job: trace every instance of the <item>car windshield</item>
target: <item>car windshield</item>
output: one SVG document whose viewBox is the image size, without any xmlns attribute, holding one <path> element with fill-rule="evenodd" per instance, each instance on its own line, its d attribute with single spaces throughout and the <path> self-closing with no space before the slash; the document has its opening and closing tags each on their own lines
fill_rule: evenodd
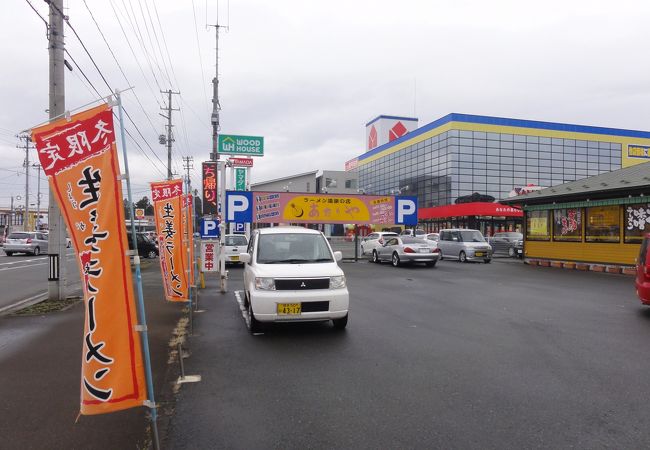
<svg viewBox="0 0 650 450">
<path fill-rule="evenodd" d="M 424 239 L 412 237 L 405 237 L 401 239 L 404 244 L 426 244 L 426 242 Z"/>
<path fill-rule="evenodd" d="M 225 245 L 228 246 L 247 246 L 248 242 L 245 236 L 225 236 Z"/>
<path fill-rule="evenodd" d="M 424 235 L 426 234 L 424 230 L 415 230 L 415 235 L 419 236 Z"/>
<path fill-rule="evenodd" d="M 28 233 L 11 233 L 8 238 L 11 239 L 27 239 L 31 237 L 32 236 Z"/>
<path fill-rule="evenodd" d="M 464 242 L 485 242 L 485 240 L 482 234 L 478 231 L 474 231 L 464 230 L 465 231 L 460 231 L 461 239 Z"/>
<path fill-rule="evenodd" d="M 396 233 L 386 233 L 378 237 L 381 238 L 381 237 L 385 238 L 388 238 L 398 236 L 398 234 Z"/>
<path fill-rule="evenodd" d="M 325 239 L 321 234 L 293 233 L 275 233 L 273 234 L 260 234 L 259 239 L 257 258 L 257 262 L 261 264 L 291 264 L 325 262 L 333 262 L 332 254 Z"/>
<path fill-rule="evenodd" d="M 428 240 L 437 241 L 439 240 L 439 235 L 435 234 L 429 234 L 427 237 Z"/>
</svg>

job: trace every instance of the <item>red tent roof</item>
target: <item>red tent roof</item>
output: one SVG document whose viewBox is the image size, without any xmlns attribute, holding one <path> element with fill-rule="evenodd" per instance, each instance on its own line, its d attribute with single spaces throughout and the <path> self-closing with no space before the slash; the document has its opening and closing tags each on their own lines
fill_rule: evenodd
<svg viewBox="0 0 650 450">
<path fill-rule="evenodd" d="M 418 220 L 428 219 L 467 216 L 486 216 L 509 217 L 523 217 L 523 213 L 520 209 L 510 206 L 498 203 L 480 202 L 466 203 L 419 209 L 418 216 Z"/>
</svg>

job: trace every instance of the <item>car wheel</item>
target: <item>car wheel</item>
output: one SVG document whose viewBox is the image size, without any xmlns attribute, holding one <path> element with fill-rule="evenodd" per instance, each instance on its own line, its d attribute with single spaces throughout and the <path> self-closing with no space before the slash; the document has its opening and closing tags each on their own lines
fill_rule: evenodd
<svg viewBox="0 0 650 450">
<path fill-rule="evenodd" d="M 13 255 L 13 252 L 7 251 L 9 252 L 5 252 L 6 256 L 10 257 L 11 256 Z"/>
<path fill-rule="evenodd" d="M 376 250 L 373 250 L 372 255 L 372 262 L 375 263 L 380 263 L 378 255 Z"/>
<path fill-rule="evenodd" d="M 247 292 L 244 292 L 244 296 L 243 303 L 244 307 L 248 310 L 249 304 L 248 296 Z"/>
<path fill-rule="evenodd" d="M 459 255 L 459 261 L 463 263 L 467 262 L 467 257 L 465 252 L 463 251 L 461 251 Z"/>
<path fill-rule="evenodd" d="M 346 328 L 348 321 L 348 315 L 347 313 L 344 317 L 337 319 L 332 319 L 332 321 L 334 328 L 338 330 L 342 330 Z"/>
<path fill-rule="evenodd" d="M 154 250 L 150 250 L 147 255 L 147 258 L 152 259 L 156 258 L 158 255 L 156 251 Z"/>
<path fill-rule="evenodd" d="M 427 262 L 424 264 L 428 267 L 435 267 L 435 266 L 437 262 L 438 261 L 434 261 L 430 262 Z"/>
<path fill-rule="evenodd" d="M 516 253 L 515 254 L 515 249 L 512 247 L 511 246 L 508 250 L 508 256 L 512 258 L 513 257 L 515 257 Z"/>
<path fill-rule="evenodd" d="M 40 249 L 39 247 L 35 247 L 33 251 L 33 255 L 36 256 L 40 255 Z"/>
<path fill-rule="evenodd" d="M 491 259 L 486 259 L 483 261 L 487 264 L 491 263 Z"/>
<path fill-rule="evenodd" d="M 249 330 L 251 334 L 254 334 L 262 332 L 262 325 L 255 317 L 252 309 L 252 305 L 250 301 L 248 302 L 249 324 Z"/>
<path fill-rule="evenodd" d="M 71 246 L 71 241 L 68 241 L 66 244 L 66 248 L 70 248 Z"/>
<path fill-rule="evenodd" d="M 400 259 L 397 253 L 398 252 L 394 252 L 392 256 L 391 262 L 394 267 L 399 267 L 400 263 Z"/>
</svg>

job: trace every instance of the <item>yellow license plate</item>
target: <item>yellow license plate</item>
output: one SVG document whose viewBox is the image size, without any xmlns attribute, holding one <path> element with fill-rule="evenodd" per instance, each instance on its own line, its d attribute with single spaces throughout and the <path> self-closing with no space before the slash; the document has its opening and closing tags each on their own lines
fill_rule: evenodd
<svg viewBox="0 0 650 450">
<path fill-rule="evenodd" d="M 230 259 L 232 261 L 239 261 L 239 259 L 240 259 L 238 255 L 236 256 L 231 256 Z"/>
<path fill-rule="evenodd" d="M 475 252 L 475 256 L 480 257 L 485 255 L 485 253 L 483 252 Z"/>
<path fill-rule="evenodd" d="M 280 315 L 299 315 L 301 312 L 301 303 L 289 303 L 287 304 L 277 304 L 277 313 Z"/>
</svg>

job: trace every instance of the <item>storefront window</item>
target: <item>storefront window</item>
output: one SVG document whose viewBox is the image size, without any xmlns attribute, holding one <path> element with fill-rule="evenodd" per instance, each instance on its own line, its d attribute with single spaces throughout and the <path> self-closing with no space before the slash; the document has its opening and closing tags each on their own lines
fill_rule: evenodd
<svg viewBox="0 0 650 450">
<path fill-rule="evenodd" d="M 582 239 L 582 212 L 580 208 L 574 208 L 570 209 L 558 209 L 553 211 L 554 220 L 553 225 L 553 239 L 557 241 L 576 241 L 580 242 Z"/>
<path fill-rule="evenodd" d="M 586 208 L 586 242 L 620 242 L 619 206 L 607 206 L 605 207 L 598 207 Z"/>
<path fill-rule="evenodd" d="M 630 205 L 625 208 L 625 233 L 624 241 L 627 243 L 640 243 L 644 234 L 650 232 L 650 204 L 643 204 L 639 205 Z"/>
<path fill-rule="evenodd" d="M 549 211 L 530 211 L 526 213 L 527 229 L 527 240 L 550 240 L 549 221 Z"/>
</svg>

